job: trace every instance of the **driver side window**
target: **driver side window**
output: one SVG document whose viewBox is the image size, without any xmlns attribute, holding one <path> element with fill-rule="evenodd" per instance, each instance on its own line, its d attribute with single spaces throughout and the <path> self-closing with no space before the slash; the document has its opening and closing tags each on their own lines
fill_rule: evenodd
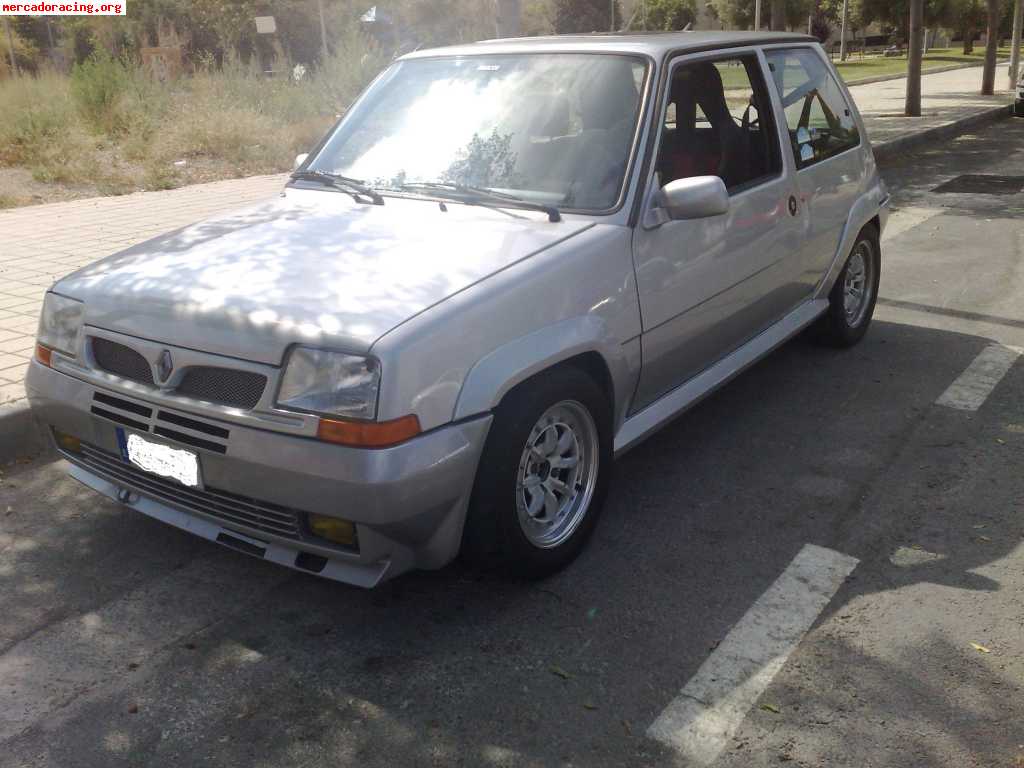
<svg viewBox="0 0 1024 768">
<path fill-rule="evenodd" d="M 790 138 L 798 168 L 803 168 L 826 159 L 860 144 L 859 131 L 850 109 L 836 81 L 820 57 L 812 49 L 766 50 L 767 57 L 774 81 L 783 103 Z"/>
<path fill-rule="evenodd" d="M 662 185 L 681 178 L 710 175 L 722 177 L 731 195 L 760 183 L 781 173 L 781 163 L 770 103 L 756 57 L 747 55 L 712 61 L 701 61 L 682 65 L 673 69 L 656 165 Z"/>
</svg>

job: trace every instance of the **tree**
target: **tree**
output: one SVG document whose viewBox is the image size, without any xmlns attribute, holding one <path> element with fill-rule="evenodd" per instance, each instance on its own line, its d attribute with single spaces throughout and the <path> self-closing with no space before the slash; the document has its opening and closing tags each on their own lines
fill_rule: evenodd
<svg viewBox="0 0 1024 768">
<path fill-rule="evenodd" d="M 748 29 L 753 27 L 755 8 L 755 0 L 710 0 L 710 8 L 728 29 Z M 771 29 L 784 29 L 787 27 L 803 27 L 806 23 L 811 0 L 781 0 L 782 8 L 781 22 L 777 19 L 769 25 Z M 766 26 L 764 16 L 767 9 L 769 16 L 773 11 L 778 12 L 776 5 L 780 0 L 772 0 L 772 3 L 763 3 L 761 26 Z"/>
<path fill-rule="evenodd" d="M 1000 5 L 999 0 L 987 0 L 987 38 L 981 91 L 982 95 L 992 95 L 994 91 L 994 86 L 996 70 L 997 51 L 1000 31 Z"/>
<path fill-rule="evenodd" d="M 1020 48 L 1022 32 L 1022 26 L 1024 26 L 1024 0 L 1016 0 L 1013 2 L 1014 10 L 1012 26 L 1011 47 L 1011 58 L 1009 68 L 1009 88 L 1012 90 L 1017 87 L 1019 70 L 1020 56 Z"/>
<path fill-rule="evenodd" d="M 497 12 L 496 28 L 498 38 L 513 37 L 520 35 L 521 14 L 521 0 L 497 0 L 496 8 Z"/>
<path fill-rule="evenodd" d="M 555 4 L 554 27 L 557 34 L 597 32 L 606 32 L 613 28 L 618 29 L 622 26 L 621 9 L 617 0 L 556 0 Z M 613 7 L 615 16 L 614 20 L 609 17 Z"/>
<path fill-rule="evenodd" d="M 923 30 L 924 0 L 911 0 L 909 14 L 909 27 L 908 31 L 909 43 L 907 65 L 907 78 L 905 104 L 905 116 L 921 116 L 921 73 L 923 53 Z"/>
<path fill-rule="evenodd" d="M 953 26 L 963 37 L 962 50 L 965 55 L 973 53 L 973 45 L 977 32 L 984 20 L 983 9 L 979 0 L 962 0 L 957 6 L 955 22 Z"/>
<path fill-rule="evenodd" d="M 752 28 L 755 8 L 754 0 L 710 0 L 710 6 L 715 14 L 727 29 L 747 29 Z"/>
<path fill-rule="evenodd" d="M 695 23 L 697 14 L 696 0 L 648 0 L 646 8 L 646 18 L 647 28 L 652 30 L 671 31 L 684 29 L 687 24 Z"/>
<path fill-rule="evenodd" d="M 555 33 L 554 19 L 555 11 L 553 0 L 526 0 L 523 6 L 521 24 L 522 33 L 526 36 L 550 35 Z"/>
</svg>

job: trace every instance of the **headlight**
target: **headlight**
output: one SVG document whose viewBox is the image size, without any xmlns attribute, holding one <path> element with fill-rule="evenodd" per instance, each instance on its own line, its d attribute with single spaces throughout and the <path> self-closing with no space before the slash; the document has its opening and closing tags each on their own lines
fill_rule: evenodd
<svg viewBox="0 0 1024 768">
<path fill-rule="evenodd" d="M 349 418 L 371 420 L 375 418 L 381 368 L 375 359 L 303 347 L 295 347 L 292 352 L 286 367 L 278 397 L 278 405 L 289 409 L 336 415 Z"/>
<path fill-rule="evenodd" d="M 76 356 L 78 348 L 78 338 L 83 324 L 83 303 L 48 291 L 45 297 L 38 330 L 37 341 L 45 346 L 71 356 Z"/>
</svg>

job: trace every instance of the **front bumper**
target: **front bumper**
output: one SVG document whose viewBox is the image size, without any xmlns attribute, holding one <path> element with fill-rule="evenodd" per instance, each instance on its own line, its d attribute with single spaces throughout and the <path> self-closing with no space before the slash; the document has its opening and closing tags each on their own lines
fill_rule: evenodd
<svg viewBox="0 0 1024 768">
<path fill-rule="evenodd" d="M 206 538 L 284 565 L 368 588 L 412 568 L 440 568 L 457 554 L 474 477 L 491 420 L 489 415 L 440 428 L 391 448 L 374 450 L 352 448 L 211 419 L 166 406 L 157 400 L 110 392 L 32 361 L 25 386 L 35 415 L 42 424 L 78 438 L 89 447 L 89 456 L 60 451 L 73 466 L 70 474 L 90 487 L 141 512 Z M 108 459 L 120 456 L 118 429 L 138 432 L 199 454 L 205 494 L 175 493 L 171 480 L 157 485 L 136 470 L 127 471 Z M 337 517 L 356 523 L 359 551 L 343 548 L 312 535 L 302 523 L 307 512 Z M 285 509 L 296 518 L 295 531 L 276 532 L 273 527 L 238 522 L 239 515 L 225 515 L 223 499 L 257 509 Z M 173 419 L 219 436 L 184 444 L 159 433 L 159 419 Z M 207 434 L 192 428 L 177 428 L 184 437 Z"/>
</svg>

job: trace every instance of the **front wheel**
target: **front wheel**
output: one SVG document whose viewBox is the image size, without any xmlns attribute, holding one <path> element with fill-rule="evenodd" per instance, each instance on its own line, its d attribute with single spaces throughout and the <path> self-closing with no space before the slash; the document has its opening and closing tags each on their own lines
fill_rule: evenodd
<svg viewBox="0 0 1024 768">
<path fill-rule="evenodd" d="M 477 563 L 498 561 L 527 576 L 538 577 L 557 571 L 576 557 L 595 526 L 607 492 L 612 460 L 610 404 L 602 391 L 584 371 L 568 366 L 546 372 L 509 393 L 497 409 L 478 472 L 463 538 L 463 553 Z"/>
<path fill-rule="evenodd" d="M 877 229 L 872 225 L 867 225 L 861 230 L 848 258 L 829 296 L 830 306 L 818 323 L 819 336 L 827 343 L 840 347 L 848 347 L 857 343 L 865 334 L 870 324 L 877 299 L 881 266 L 879 237 Z"/>
</svg>

